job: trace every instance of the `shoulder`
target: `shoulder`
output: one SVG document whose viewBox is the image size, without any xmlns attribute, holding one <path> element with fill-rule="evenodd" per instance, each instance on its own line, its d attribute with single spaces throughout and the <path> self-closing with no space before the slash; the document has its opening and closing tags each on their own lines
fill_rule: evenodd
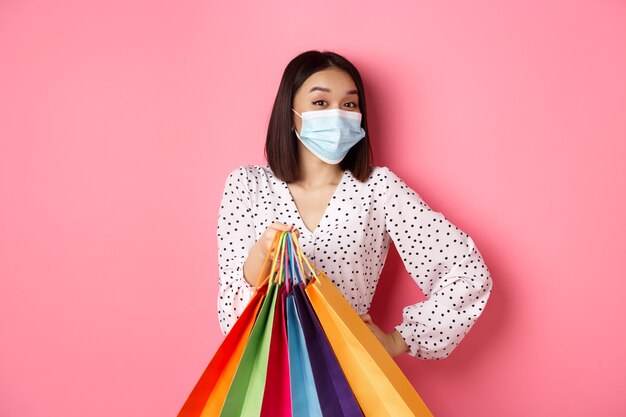
<svg viewBox="0 0 626 417">
<path fill-rule="evenodd" d="M 371 170 L 368 178 L 367 183 L 376 186 L 382 186 L 386 187 L 391 183 L 403 182 L 397 174 L 392 171 L 389 167 L 385 166 L 373 166 Z"/>
<path fill-rule="evenodd" d="M 234 168 L 229 171 L 228 176 L 231 177 L 243 176 L 252 178 L 262 176 L 266 176 L 269 174 L 273 174 L 269 166 L 270 165 L 263 165 L 243 164 L 245 165 L 240 165 Z"/>
<path fill-rule="evenodd" d="M 275 177 L 268 165 L 257 165 L 247 164 L 245 165 L 241 165 L 233 169 L 229 172 L 227 176 L 228 180 L 232 181 L 237 180 L 250 182 L 256 179 L 269 179 Z"/>
<path fill-rule="evenodd" d="M 389 193 L 390 190 L 394 190 L 400 186 L 405 186 L 404 182 L 387 166 L 371 166 L 369 173 L 365 181 L 359 181 L 354 178 L 350 178 L 353 183 L 353 191 L 362 190 L 368 190 L 381 197 Z"/>
<path fill-rule="evenodd" d="M 381 187 L 381 193 L 385 195 L 389 198 L 407 197 L 416 200 L 423 206 L 429 208 L 428 205 L 417 191 L 406 183 L 399 175 L 388 167 L 385 166 L 375 167 L 376 168 L 372 172 L 371 178 L 375 178 L 377 187 Z"/>
<path fill-rule="evenodd" d="M 350 178 L 348 179 L 352 182 L 355 189 L 365 189 L 376 190 L 379 192 L 387 188 L 388 183 L 399 179 L 396 174 L 391 171 L 391 169 L 386 166 L 371 166 L 368 175 L 364 181 L 357 180 L 348 169 L 346 172 L 350 173 Z"/>
</svg>

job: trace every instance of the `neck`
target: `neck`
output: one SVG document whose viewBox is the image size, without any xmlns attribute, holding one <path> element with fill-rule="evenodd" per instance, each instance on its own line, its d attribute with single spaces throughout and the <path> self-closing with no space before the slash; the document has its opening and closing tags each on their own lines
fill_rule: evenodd
<svg viewBox="0 0 626 417">
<path fill-rule="evenodd" d="M 310 151 L 299 141 L 299 159 L 300 179 L 296 183 L 304 187 L 314 187 L 332 184 L 338 184 L 342 177 L 344 171 L 339 164 L 328 164 L 320 159 Z"/>
</svg>

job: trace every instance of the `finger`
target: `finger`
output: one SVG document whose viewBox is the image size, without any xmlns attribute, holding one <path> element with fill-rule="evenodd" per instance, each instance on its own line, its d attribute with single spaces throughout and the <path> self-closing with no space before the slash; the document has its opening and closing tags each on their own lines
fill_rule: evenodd
<svg viewBox="0 0 626 417">
<path fill-rule="evenodd" d="M 271 228 L 272 228 L 278 231 L 291 231 L 293 227 L 293 225 L 289 225 L 282 223 L 278 222 L 274 222 L 268 227 Z"/>
<path fill-rule="evenodd" d="M 291 231 L 295 226 L 293 225 L 289 225 L 279 222 L 274 222 L 269 226 L 267 227 L 264 233 L 265 237 L 265 251 L 271 255 L 275 254 L 274 253 L 275 240 L 274 239 L 278 233 Z"/>
<path fill-rule="evenodd" d="M 371 324 L 372 322 L 371 316 L 368 314 L 364 314 L 360 316 L 365 323 Z"/>
<path fill-rule="evenodd" d="M 267 227 L 263 234 L 264 235 L 266 239 L 267 245 L 269 247 L 273 241 L 276 234 L 285 231 L 289 231 L 289 230 L 288 226 L 282 223 L 276 222 L 273 223 Z"/>
</svg>

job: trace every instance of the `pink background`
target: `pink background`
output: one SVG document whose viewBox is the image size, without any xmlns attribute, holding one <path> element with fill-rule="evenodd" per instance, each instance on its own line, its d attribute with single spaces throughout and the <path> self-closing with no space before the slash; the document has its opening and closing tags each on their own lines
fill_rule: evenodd
<svg viewBox="0 0 626 417">
<path fill-rule="evenodd" d="M 284 66 L 297 54 L 307 49 L 330 49 L 355 62 L 365 81 L 377 165 L 389 165 L 432 206 L 473 237 L 493 274 L 494 290 L 483 316 L 453 354 L 444 361 L 423 361 L 404 356 L 398 361 L 436 416 L 626 416 L 625 257 L 626 11 L 625 1 L 427 2 L 243 2 L 67 0 L 58 2 L 4 0 L 0 8 L 0 416 L 17 417 L 175 416 L 221 341 L 216 311 L 217 271 L 216 224 L 219 201 L 227 173 L 241 164 L 264 163 L 263 148 L 269 113 Z M 400 319 L 401 307 L 422 297 L 394 251 L 389 258 L 371 313 L 386 330 Z"/>
</svg>

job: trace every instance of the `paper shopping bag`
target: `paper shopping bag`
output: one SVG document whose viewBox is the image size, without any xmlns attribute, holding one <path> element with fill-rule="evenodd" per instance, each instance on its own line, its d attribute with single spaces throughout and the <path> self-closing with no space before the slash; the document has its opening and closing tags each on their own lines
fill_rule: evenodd
<svg viewBox="0 0 626 417">
<path fill-rule="evenodd" d="M 432 414 L 394 360 L 324 272 L 320 271 L 311 280 L 305 290 L 354 393 L 366 417 L 402 417 L 407 416 L 432 417 Z"/>
<path fill-rule="evenodd" d="M 292 401 L 292 409 L 293 417 L 323 417 L 316 389 L 308 353 L 301 325 L 298 316 L 293 293 L 286 296 L 288 340 L 288 346 L 290 373 L 290 381 Z"/>
<path fill-rule="evenodd" d="M 220 411 L 254 324 L 258 312 L 266 295 L 267 284 L 257 290 L 237 321 L 227 335 L 198 381 L 178 414 L 178 417 L 206 417 L 219 415 Z"/>
<path fill-rule="evenodd" d="M 312 275 L 306 280 L 305 292 L 325 333 L 365 417 L 402 417 L 407 416 L 432 417 L 432 414 L 394 360 L 352 307 L 323 271 L 312 266 L 305 256 L 295 236 L 293 236 L 293 246 L 298 256 L 298 263 L 303 274 L 305 264 Z"/>
<path fill-rule="evenodd" d="M 286 288 L 283 284 L 278 291 L 276 308 L 274 314 L 274 318 L 268 363 L 267 375 L 261 413 L 261 417 L 292 417 L 291 404 L 291 397 L 287 340 L 285 308 L 286 298 Z"/>
<path fill-rule="evenodd" d="M 308 352 L 315 383 L 316 390 L 324 417 L 364 417 L 362 412 L 325 334 L 304 291 L 304 283 L 299 283 L 293 287 L 294 297 Z"/>
<path fill-rule="evenodd" d="M 260 416 L 267 373 L 269 350 L 275 311 L 278 285 L 270 281 L 268 291 L 251 333 L 220 413 L 220 417 Z"/>
<path fill-rule="evenodd" d="M 214 417 L 220 415 L 224 403 L 255 323 L 261 306 L 265 304 L 269 281 L 277 269 L 281 235 L 277 234 L 274 238 L 271 245 L 272 251 L 268 252 L 263 265 L 263 271 L 271 258 L 271 252 L 275 253 L 270 274 L 263 279 L 259 278 L 253 295 L 250 301 L 227 335 L 198 381 L 179 412 L 177 417 Z"/>
</svg>

